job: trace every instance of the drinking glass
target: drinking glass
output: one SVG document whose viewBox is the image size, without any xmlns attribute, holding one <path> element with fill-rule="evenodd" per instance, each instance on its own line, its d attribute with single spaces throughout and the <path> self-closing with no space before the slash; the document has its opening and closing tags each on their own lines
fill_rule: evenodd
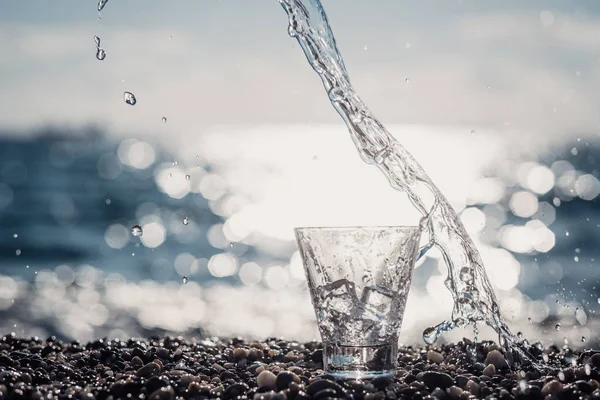
<svg viewBox="0 0 600 400">
<path fill-rule="evenodd" d="M 369 378 L 394 374 L 396 368 L 398 336 L 412 277 L 412 273 L 419 245 L 421 229 L 416 226 L 377 227 L 308 227 L 296 228 L 295 232 L 323 344 L 323 364 L 326 373 L 340 378 Z"/>
</svg>

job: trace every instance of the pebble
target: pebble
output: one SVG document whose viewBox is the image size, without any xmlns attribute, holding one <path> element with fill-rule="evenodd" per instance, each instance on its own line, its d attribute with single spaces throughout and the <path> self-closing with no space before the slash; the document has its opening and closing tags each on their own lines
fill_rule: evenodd
<svg viewBox="0 0 600 400">
<path fill-rule="evenodd" d="M 277 388 L 276 383 L 276 375 L 271 372 L 267 370 L 263 370 L 265 371 L 260 372 L 256 380 L 258 386 L 268 388 L 275 389 Z"/>
<path fill-rule="evenodd" d="M 563 389 L 563 385 L 560 381 L 556 380 L 552 380 L 544 385 L 541 390 L 541 393 L 544 397 L 550 394 L 560 393 Z"/>
<path fill-rule="evenodd" d="M 491 364 L 494 365 L 496 369 L 504 369 L 508 368 L 508 365 L 505 358 L 501 352 L 497 350 L 491 350 L 487 355 L 484 363 L 486 366 Z"/>
<path fill-rule="evenodd" d="M 462 395 L 463 391 L 461 388 L 453 385 L 454 386 L 450 386 L 446 391 L 452 398 L 456 399 L 460 397 Z"/>
<path fill-rule="evenodd" d="M 483 369 L 482 374 L 489 377 L 493 377 L 496 373 L 496 369 L 495 365 L 490 363 Z"/>
<path fill-rule="evenodd" d="M 167 386 L 156 390 L 149 395 L 148 400 L 172 400 L 175 398 L 175 394 L 173 388 L 169 386 Z"/>
<path fill-rule="evenodd" d="M 154 375 L 158 375 L 160 372 L 160 368 L 156 363 L 152 362 L 150 363 L 149 363 L 137 370 L 136 375 L 140 377 L 146 377 L 144 378 L 150 377 Z"/>
<path fill-rule="evenodd" d="M 234 358 L 239 359 L 244 359 L 248 357 L 248 350 L 247 350 L 243 348 L 236 348 L 233 353 Z"/>
<path fill-rule="evenodd" d="M 476 396 L 478 396 L 480 391 L 480 387 L 477 383 L 472 380 L 468 380 L 468 381 L 465 386 L 465 390 Z"/>
<path fill-rule="evenodd" d="M 302 383 L 300 379 L 295 373 L 287 371 L 282 371 L 277 374 L 276 378 L 276 382 L 275 382 L 277 390 L 281 391 L 282 390 L 287 389 L 291 382 L 300 383 Z"/>
<path fill-rule="evenodd" d="M 137 356 L 136 356 L 132 358 L 130 362 L 130 365 L 136 367 L 140 367 L 144 365 L 144 364 L 141 358 Z"/>
<path fill-rule="evenodd" d="M 445 389 L 453 385 L 454 380 L 451 376 L 447 374 L 442 372 L 432 371 L 428 371 L 423 373 L 421 379 L 424 384 L 431 390 L 435 389 L 437 387 L 442 388 L 440 389 Z"/>
<path fill-rule="evenodd" d="M 444 356 L 440 353 L 436 351 L 432 350 L 429 350 L 427 353 L 427 360 L 430 362 L 438 364 L 442 363 L 444 360 Z"/>
</svg>

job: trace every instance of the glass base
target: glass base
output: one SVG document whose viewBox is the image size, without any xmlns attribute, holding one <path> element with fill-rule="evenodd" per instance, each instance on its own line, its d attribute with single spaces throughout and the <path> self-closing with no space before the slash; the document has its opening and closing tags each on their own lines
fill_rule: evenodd
<svg viewBox="0 0 600 400">
<path fill-rule="evenodd" d="M 365 379 L 392 375 L 395 373 L 397 356 L 397 343 L 389 344 L 369 346 L 348 346 L 324 344 L 323 363 L 325 373 L 333 376 L 337 378 L 358 379 Z"/>
</svg>

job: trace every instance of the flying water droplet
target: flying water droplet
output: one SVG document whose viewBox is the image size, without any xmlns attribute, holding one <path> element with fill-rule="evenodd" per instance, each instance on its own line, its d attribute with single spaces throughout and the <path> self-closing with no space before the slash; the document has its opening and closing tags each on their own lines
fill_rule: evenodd
<svg viewBox="0 0 600 400">
<path fill-rule="evenodd" d="M 20 256 L 22 252 L 20 249 L 17 249 L 15 253 L 17 255 L 15 256 Z"/>
<path fill-rule="evenodd" d="M 519 331 L 517 334 L 517 338 L 520 340 L 524 339 L 523 338 L 523 333 Z"/>
<path fill-rule="evenodd" d="M 579 262 L 579 257 L 577 256 L 575 256 L 574 259 L 575 262 Z"/>
<path fill-rule="evenodd" d="M 167 118 L 166 117 L 162 117 L 162 121 L 163 123 L 167 123 Z"/>
<path fill-rule="evenodd" d="M 128 91 L 125 91 L 123 95 L 124 99 L 124 101 L 128 104 L 132 106 L 136 104 L 137 102 L 137 100 L 134 94 Z"/>
<path fill-rule="evenodd" d="M 423 340 L 428 344 L 432 344 L 436 342 L 438 337 L 440 333 L 437 327 L 427 327 L 423 332 Z"/>
<path fill-rule="evenodd" d="M 560 331 L 561 327 L 561 325 L 562 324 L 558 323 L 555 325 L 555 329 L 556 331 Z"/>
<path fill-rule="evenodd" d="M 99 0 L 97 8 L 99 12 L 102 11 L 105 6 L 108 2 L 110 0 Z"/>
<path fill-rule="evenodd" d="M 111 203 L 111 199 L 108 199 L 108 197 L 105 201 L 106 206 L 107 205 L 110 205 Z"/>
<path fill-rule="evenodd" d="M 529 316 L 528 321 L 530 324 L 533 323 L 531 316 L 530 318 Z"/>
<path fill-rule="evenodd" d="M 471 136 L 472 134 L 474 136 L 476 132 L 475 130 L 471 130 L 470 134 L 471 132 Z"/>
<path fill-rule="evenodd" d="M 581 251 L 579 248 L 576 248 L 575 251 L 575 253 L 579 254 Z"/>
<path fill-rule="evenodd" d="M 174 160 L 172 164 L 174 166 L 178 165 L 178 161 L 176 160 Z"/>
<path fill-rule="evenodd" d="M 18 238 L 18 234 L 16 232 L 14 235 L 13 233 L 13 238 L 16 238 L 14 239 Z"/>
<path fill-rule="evenodd" d="M 569 232 L 567 230 L 565 233 L 565 236 L 569 236 Z"/>
<path fill-rule="evenodd" d="M 188 182 L 191 178 L 191 177 L 189 174 L 185 176 L 185 178 Z"/>
<path fill-rule="evenodd" d="M 104 49 L 99 47 L 97 50 L 96 57 L 98 60 L 103 61 L 105 59 L 106 55 L 106 53 Z"/>
<path fill-rule="evenodd" d="M 406 77 L 405 79 L 405 83 L 410 83 L 410 78 Z"/>
<path fill-rule="evenodd" d="M 581 342 L 584 343 L 586 342 L 586 337 L 584 336 L 581 337 Z"/>
<path fill-rule="evenodd" d="M 134 225 L 131 230 L 132 235 L 136 237 L 139 237 L 143 235 L 143 231 L 140 225 Z"/>
<path fill-rule="evenodd" d="M 94 36 L 94 40 L 97 47 L 99 47 L 101 43 L 101 39 L 97 36 Z"/>
<path fill-rule="evenodd" d="M 187 276 L 183 276 L 182 280 L 183 284 L 187 284 L 188 282 L 188 278 Z"/>
<path fill-rule="evenodd" d="M 183 218 L 182 222 L 184 225 L 188 225 L 189 223 L 189 219 L 187 216 Z"/>
</svg>

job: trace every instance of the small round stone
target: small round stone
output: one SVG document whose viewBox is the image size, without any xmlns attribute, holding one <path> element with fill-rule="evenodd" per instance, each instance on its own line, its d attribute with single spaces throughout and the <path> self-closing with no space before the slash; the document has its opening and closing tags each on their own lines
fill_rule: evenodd
<svg viewBox="0 0 600 400">
<path fill-rule="evenodd" d="M 244 359 L 248 356 L 248 352 L 246 349 L 242 348 L 236 348 L 233 352 L 233 354 L 234 358 L 239 359 Z"/>
<path fill-rule="evenodd" d="M 275 389 L 277 388 L 276 383 L 276 375 L 271 372 L 267 370 L 263 370 L 258 376 L 257 379 L 257 385 L 260 387 Z"/>
<path fill-rule="evenodd" d="M 496 369 L 507 369 L 508 365 L 505 358 L 501 352 L 497 350 L 491 350 L 487 355 L 484 363 L 486 366 L 492 364 L 494 365 Z"/>
<path fill-rule="evenodd" d="M 301 383 L 301 381 L 299 377 L 294 373 L 289 371 L 280 371 L 276 377 L 276 386 L 279 391 L 287 389 L 290 383 L 294 382 L 297 383 Z"/>
<path fill-rule="evenodd" d="M 444 356 L 440 353 L 436 351 L 432 350 L 429 350 L 427 353 L 427 360 L 432 363 L 439 364 L 443 362 L 444 360 Z"/>
<path fill-rule="evenodd" d="M 563 385 L 560 381 L 556 380 L 552 380 L 544 385 L 541 390 L 541 394 L 545 397 L 545 396 L 562 392 L 563 388 Z"/>
</svg>

